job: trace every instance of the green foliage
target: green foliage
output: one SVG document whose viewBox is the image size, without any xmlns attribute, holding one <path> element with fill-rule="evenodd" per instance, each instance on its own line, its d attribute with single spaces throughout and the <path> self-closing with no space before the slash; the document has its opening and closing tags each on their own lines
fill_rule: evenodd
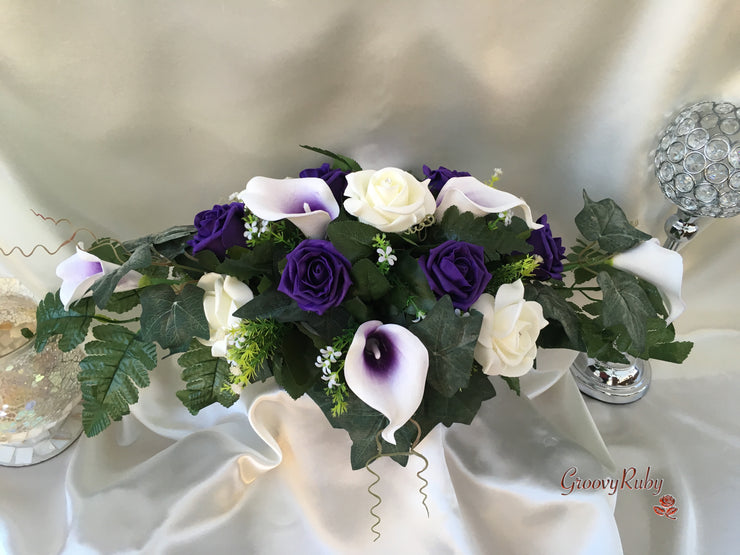
<svg viewBox="0 0 740 555">
<path fill-rule="evenodd" d="M 510 389 L 515 392 L 517 396 L 521 396 L 521 390 L 520 381 L 518 377 L 514 377 L 500 376 Z"/>
<path fill-rule="evenodd" d="M 103 276 L 92 285 L 93 296 L 96 305 L 100 308 L 105 308 L 116 286 L 119 282 L 129 271 L 142 269 L 148 267 L 152 262 L 150 247 L 148 244 L 142 244 L 136 248 L 129 258 L 118 268 L 110 273 Z"/>
<path fill-rule="evenodd" d="M 378 267 L 367 258 L 362 258 L 355 263 L 351 269 L 351 277 L 358 296 L 361 300 L 368 301 L 372 301 L 380 299 L 387 295 L 391 288 L 391 284 Z"/>
<path fill-rule="evenodd" d="M 80 362 L 80 372 L 78 376 L 83 396 L 83 408 L 82 419 L 85 432 L 89 437 L 96 435 L 106 428 L 112 420 L 119 420 L 129 412 L 129 406 L 138 402 L 138 388 L 149 386 L 148 372 L 156 366 L 156 349 L 153 343 L 141 341 L 135 333 L 120 325 L 102 325 L 93 328 L 93 334 L 96 340 L 85 344 L 86 357 Z"/>
<path fill-rule="evenodd" d="M 186 385 L 186 389 L 178 391 L 176 394 L 191 414 L 196 414 L 202 409 L 217 402 L 226 407 L 231 406 L 239 397 L 229 389 L 230 377 L 229 364 L 225 359 L 212 357 L 211 348 L 194 339 L 190 344 L 188 350 L 178 358 L 178 363 L 183 369 L 182 378 Z"/>
<path fill-rule="evenodd" d="M 604 199 L 598 202 L 593 202 L 584 190 L 584 207 L 575 218 L 575 222 L 582 235 L 589 241 L 597 241 L 601 249 L 610 254 L 623 251 L 633 247 L 642 242 L 649 240 L 651 236 L 637 229 L 630 224 L 621 208 L 612 199 Z"/>
<path fill-rule="evenodd" d="M 41 352 L 51 337 L 61 335 L 58 345 L 61 350 L 67 352 L 72 350 L 84 341 L 95 312 L 95 306 L 92 298 L 84 298 L 71 305 L 66 312 L 57 291 L 56 293 L 48 293 L 38 306 L 36 313 L 37 328 L 35 342 L 35 348 L 37 352 Z"/>
<path fill-rule="evenodd" d="M 634 276 L 621 272 L 603 272 L 598 273 L 597 280 L 603 292 L 603 304 L 602 321 L 606 327 L 624 325 L 632 343 L 632 349 L 640 352 L 645 349 L 647 338 L 647 320 L 655 314 L 649 300 Z"/>
<path fill-rule="evenodd" d="M 280 352 L 281 356 L 276 358 L 273 368 L 274 375 L 277 381 L 293 399 L 297 399 L 318 381 L 321 375 L 321 370 L 315 366 L 315 347 L 308 337 L 293 327 L 288 327 L 284 334 Z"/>
<path fill-rule="evenodd" d="M 348 172 L 362 171 L 361 166 L 351 158 L 346 156 L 337 154 L 331 151 L 307 145 L 300 145 L 301 147 L 312 151 L 333 159 L 335 161 L 332 167 L 334 169 L 339 169 Z"/>
<path fill-rule="evenodd" d="M 417 336 L 425 346 L 429 354 L 428 384 L 443 396 L 448 398 L 467 386 L 471 375 L 475 347 L 482 322 L 482 315 L 475 310 L 467 316 L 456 316 L 449 296 L 444 296 L 440 300 L 423 320 L 410 326 L 409 330 Z"/>
<path fill-rule="evenodd" d="M 134 240 L 123 243 L 123 245 L 127 250 L 132 252 L 142 246 L 147 246 L 149 250 L 154 252 L 167 259 L 172 260 L 185 252 L 186 244 L 188 240 L 192 238 L 196 231 L 194 226 L 190 225 L 180 225 L 171 227 L 159 233 L 147 236 Z"/>
<path fill-rule="evenodd" d="M 551 287 L 537 281 L 533 281 L 525 286 L 525 299 L 537 302 L 542 306 L 544 317 L 550 322 L 556 322 L 560 325 L 555 329 L 549 325 L 541 332 L 543 340 L 547 341 L 546 346 L 551 342 L 561 347 L 565 347 L 577 350 L 582 350 L 584 346 L 581 336 L 580 323 L 578 315 L 578 306 L 566 300 Z M 551 332 L 555 335 L 548 342 L 547 339 Z"/>
<path fill-rule="evenodd" d="M 105 310 L 121 314 L 122 314 L 131 310 L 140 304 L 139 292 L 136 290 L 124 291 L 126 292 L 113 293 L 105 306 Z"/>
<path fill-rule="evenodd" d="M 194 337 L 198 337 L 208 339 L 210 334 L 203 307 L 204 290 L 194 285 L 186 284 L 178 295 L 170 285 L 157 285 L 145 288 L 140 293 L 142 309 L 141 320 L 141 334 L 143 339 L 147 341 L 156 341 L 163 349 L 169 349 L 173 352 L 181 352 L 187 349 Z"/>
<path fill-rule="evenodd" d="M 360 259 L 369 257 L 375 254 L 375 249 L 373 245 L 375 235 L 378 233 L 377 229 L 369 225 L 357 221 L 347 220 L 334 220 L 329 225 L 327 229 L 327 237 L 338 251 L 348 259 L 350 263 L 354 263 Z"/>
</svg>

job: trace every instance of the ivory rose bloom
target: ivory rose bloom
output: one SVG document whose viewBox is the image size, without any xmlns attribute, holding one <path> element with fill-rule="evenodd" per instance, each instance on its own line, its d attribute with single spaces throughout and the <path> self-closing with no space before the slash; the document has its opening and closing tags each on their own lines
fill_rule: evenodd
<svg viewBox="0 0 740 555">
<path fill-rule="evenodd" d="M 429 179 L 419 183 L 410 173 L 394 168 L 386 168 L 377 171 L 365 170 L 348 174 L 345 196 L 349 197 L 344 202 L 345 209 L 363 223 L 369 224 L 383 232 L 401 232 L 422 221 L 426 216 L 435 213 L 435 200 L 428 188 Z"/>
<path fill-rule="evenodd" d="M 536 342 L 540 332 L 548 323 L 543 316 L 542 307 L 537 302 L 524 300 L 524 287 L 520 279 L 513 283 L 500 286 L 495 297 L 485 292 L 471 308 L 483 313 L 483 321 L 474 353 L 475 360 L 480 364 L 486 374 L 513 377 L 522 376 L 532 368 L 537 351 Z"/>
<path fill-rule="evenodd" d="M 197 286 L 205 291 L 203 302 L 205 315 L 209 325 L 210 335 L 208 340 L 198 338 L 202 344 L 210 346 L 213 357 L 225 357 L 227 352 L 227 331 L 239 324 L 240 319 L 232 315 L 236 310 L 254 298 L 254 294 L 248 286 L 232 276 L 226 276 L 216 273 L 206 273 L 200 279 Z"/>
</svg>

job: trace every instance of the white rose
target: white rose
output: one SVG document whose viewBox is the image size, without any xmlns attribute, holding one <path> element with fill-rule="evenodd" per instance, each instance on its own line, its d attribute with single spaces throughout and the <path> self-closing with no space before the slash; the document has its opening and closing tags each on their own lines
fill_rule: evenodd
<svg viewBox="0 0 740 555">
<path fill-rule="evenodd" d="M 254 298 L 254 294 L 248 286 L 232 276 L 226 276 L 216 273 L 207 273 L 200 278 L 198 286 L 205 291 L 203 302 L 205 314 L 209 325 L 210 335 L 209 340 L 199 339 L 202 344 L 211 346 L 212 356 L 217 357 L 226 357 L 228 345 L 227 339 L 228 331 L 239 324 L 240 319 L 232 315 L 236 310 Z"/>
<path fill-rule="evenodd" d="M 383 232 L 401 232 L 422 221 L 426 216 L 435 213 L 435 200 L 428 188 L 429 179 L 419 183 L 410 173 L 394 168 L 386 168 L 378 171 L 368 170 L 351 173 L 346 176 L 348 185 L 345 191 L 345 196 L 350 197 L 344 201 L 345 209 L 363 223 L 369 224 Z"/>
<path fill-rule="evenodd" d="M 520 279 L 514 283 L 500 286 L 495 297 L 485 293 L 470 307 L 484 314 L 482 325 L 474 353 L 475 360 L 482 366 L 485 373 L 491 375 L 502 375 L 510 377 L 522 376 L 532 368 L 537 352 L 536 341 L 540 332 L 548 323 L 544 317 L 541 305 L 537 302 L 524 300 L 524 287 Z"/>
</svg>

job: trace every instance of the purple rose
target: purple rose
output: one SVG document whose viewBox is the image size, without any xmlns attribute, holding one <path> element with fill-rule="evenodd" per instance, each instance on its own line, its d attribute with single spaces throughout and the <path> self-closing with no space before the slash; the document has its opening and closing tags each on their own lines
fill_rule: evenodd
<svg viewBox="0 0 740 555">
<path fill-rule="evenodd" d="M 532 230 L 527 241 L 533 248 L 532 254 L 541 257 L 542 261 L 534 272 L 534 276 L 540 280 L 555 279 L 562 280 L 563 265 L 561 260 L 564 258 L 565 248 L 561 245 L 562 241 L 559 237 L 557 238 L 553 237 L 550 226 L 547 222 L 547 216 L 543 214 L 536 222 L 543 225 L 541 229 Z"/>
<path fill-rule="evenodd" d="M 300 178 L 313 177 L 323 179 L 330 188 L 335 198 L 341 207 L 343 201 L 345 189 L 347 185 L 346 176 L 348 172 L 338 169 L 331 169 L 330 163 L 324 163 L 318 168 L 313 168 L 305 169 L 298 174 Z"/>
<path fill-rule="evenodd" d="M 287 264 L 281 276 L 278 290 L 295 300 L 301 309 L 321 315 L 328 309 L 339 305 L 344 299 L 352 282 L 350 278 L 350 262 L 327 240 L 309 239 L 303 241 L 286 256 Z"/>
<path fill-rule="evenodd" d="M 209 250 L 215 253 L 220 260 L 225 260 L 226 250 L 234 246 L 246 246 L 244 235 L 244 223 L 242 219 L 244 215 L 244 206 L 240 202 L 223 205 L 214 205 L 213 209 L 199 212 L 195 217 L 194 222 L 196 229 L 196 235 L 186 243 L 193 248 L 193 254 L 203 250 Z"/>
<path fill-rule="evenodd" d="M 448 180 L 453 177 L 459 177 L 470 176 L 470 173 L 462 171 L 451 170 L 442 166 L 435 170 L 431 170 L 428 166 L 424 165 L 423 168 L 423 172 L 426 177 L 430 179 L 430 182 L 428 186 L 430 191 L 436 196 Z"/>
<path fill-rule="evenodd" d="M 420 257 L 419 263 L 434 294 L 439 298 L 446 294 L 450 295 L 454 307 L 466 312 L 479 297 L 492 277 L 485 267 L 484 260 L 484 250 L 481 246 L 459 241 L 450 240 L 430 250 L 428 254 Z"/>
</svg>

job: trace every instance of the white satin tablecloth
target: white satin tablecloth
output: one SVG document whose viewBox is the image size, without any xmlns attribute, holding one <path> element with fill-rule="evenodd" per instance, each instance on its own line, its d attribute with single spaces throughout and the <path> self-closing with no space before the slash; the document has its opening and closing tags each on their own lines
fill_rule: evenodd
<svg viewBox="0 0 740 555">
<path fill-rule="evenodd" d="M 349 154 L 367 168 L 445 166 L 486 178 L 498 167 L 505 171 L 499 187 L 525 198 L 537 216 L 545 211 L 556 234 L 571 246 L 583 188 L 595 199 L 613 197 L 642 228 L 659 238 L 672 207 L 656 187 L 650 153 L 670 113 L 691 101 L 722 98 L 740 105 L 740 4 L 733 0 L 513 2 L 360 1 L 176 2 L 135 0 L 128 2 L 5 2 L 0 16 L 0 247 L 30 250 L 38 243 L 52 250 L 79 228 L 125 240 L 191 221 L 195 213 L 224 200 L 255 174 L 281 178 L 325 161 L 297 145 L 310 144 Z M 573 352 L 542 352 L 519 398 L 496 379 L 497 397 L 485 403 L 472 425 L 435 429 L 418 448 L 429 459 L 428 516 L 421 502 L 418 459 L 403 468 L 388 460 L 377 461 L 381 539 L 373 543 L 369 472 L 350 470 L 348 434 L 332 428 L 310 400 L 293 401 L 269 383 L 251 386 L 233 408 L 211 407 L 192 418 L 173 395 L 182 387 L 174 360 L 161 362 L 131 415 L 95 439 L 83 438 L 61 456 L 33 468 L 0 468 L 0 552 L 12 554 L 391 553 L 630 553 L 731 553 L 738 547 L 736 516 L 740 494 L 739 323 L 740 219 L 711 222 L 685 250 L 684 297 L 689 307 L 676 324 L 679 337 L 697 342 L 693 355 L 681 366 L 655 362 L 653 388 L 638 404 L 618 407 L 582 399 L 567 371 Z M 53 269 L 71 251 L 71 244 L 56 255 L 0 256 L 0 273 L 18 277 L 38 296 L 59 285 Z M 661 494 L 622 485 L 616 491 L 584 489 L 567 494 L 569 468 L 583 480 L 623 479 L 625 472 L 646 473 L 662 482 Z M 652 509 L 664 493 L 675 497 L 676 521 L 657 515 Z M 31 213 L 68 221 L 56 225 Z M 93 240 L 82 230 L 74 240 Z"/>
</svg>

